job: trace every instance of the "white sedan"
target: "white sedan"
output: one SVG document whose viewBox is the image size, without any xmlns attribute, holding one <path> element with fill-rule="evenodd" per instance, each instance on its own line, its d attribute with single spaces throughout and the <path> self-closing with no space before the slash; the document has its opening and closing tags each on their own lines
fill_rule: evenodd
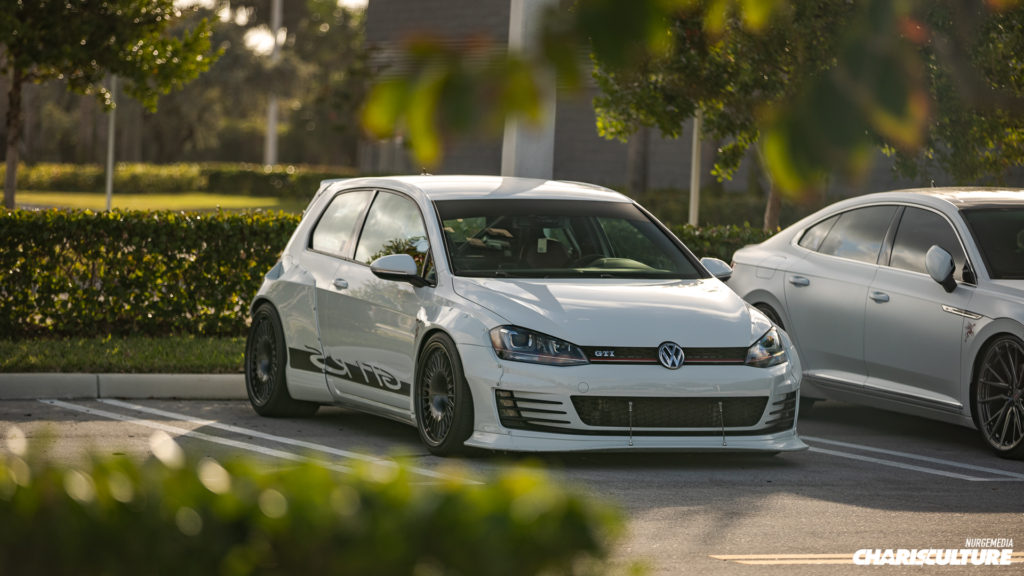
<svg viewBox="0 0 1024 576">
<path fill-rule="evenodd" d="M 322 404 L 341 405 L 412 424 L 431 453 L 447 455 L 468 447 L 522 451 L 605 450 L 730 450 L 775 452 L 805 449 L 795 430 L 801 368 L 790 340 L 761 313 L 745 303 L 707 269 L 728 277 L 729 265 L 717 260 L 698 261 L 673 234 L 635 202 L 611 190 L 577 183 L 493 177 L 418 176 L 325 181 L 251 305 L 252 323 L 245 356 L 246 386 L 253 409 L 264 416 L 310 415 Z"/>
<path fill-rule="evenodd" d="M 952 188 L 870 194 L 830 205 L 760 244 L 736 251 L 730 287 L 788 331 L 800 351 L 804 370 L 804 396 L 856 402 L 978 428 L 989 445 L 1001 456 L 1019 458 L 1024 454 L 1024 191 Z"/>
</svg>

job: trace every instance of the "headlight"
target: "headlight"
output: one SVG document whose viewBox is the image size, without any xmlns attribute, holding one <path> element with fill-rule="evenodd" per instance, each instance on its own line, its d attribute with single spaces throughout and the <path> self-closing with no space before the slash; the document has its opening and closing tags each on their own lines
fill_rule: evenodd
<svg viewBox="0 0 1024 576">
<path fill-rule="evenodd" d="M 783 343 L 778 333 L 777 329 L 773 327 L 766 332 L 757 342 L 748 349 L 745 365 L 764 368 L 782 364 L 788 361 L 788 357 Z"/>
<path fill-rule="evenodd" d="M 502 326 L 490 330 L 491 342 L 496 353 L 500 359 L 551 365 L 565 366 L 587 364 L 588 360 L 580 348 L 568 342 L 536 332 L 513 326 Z"/>
</svg>

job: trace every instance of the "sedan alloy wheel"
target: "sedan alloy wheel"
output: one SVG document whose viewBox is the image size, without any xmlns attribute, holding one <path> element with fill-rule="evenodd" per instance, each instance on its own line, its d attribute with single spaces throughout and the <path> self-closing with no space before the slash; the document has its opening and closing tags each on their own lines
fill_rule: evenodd
<svg viewBox="0 0 1024 576">
<path fill-rule="evenodd" d="M 975 386 L 975 408 L 979 427 L 986 440 L 1000 456 L 1011 458 L 1024 457 L 1024 345 L 1014 336 L 1002 336 L 993 342 L 983 354 Z"/>
</svg>

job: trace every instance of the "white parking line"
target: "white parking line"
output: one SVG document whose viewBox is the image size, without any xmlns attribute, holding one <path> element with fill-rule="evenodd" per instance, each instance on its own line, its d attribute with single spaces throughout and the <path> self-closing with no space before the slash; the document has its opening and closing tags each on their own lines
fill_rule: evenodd
<svg viewBox="0 0 1024 576">
<path fill-rule="evenodd" d="M 1003 476 L 1017 480 L 1024 480 L 1024 474 L 1000 469 L 985 467 L 937 458 L 879 448 L 820 438 L 801 435 L 801 439 L 807 441 L 863 451 L 877 453 L 952 467 L 993 474 Z"/>
<path fill-rule="evenodd" d="M 148 407 L 111 399 L 98 399 L 104 404 L 190 423 L 200 426 L 252 437 L 352 460 L 357 460 L 392 466 L 398 465 L 395 461 L 387 459 L 275 435 L 205 419 L 196 418 L 183 414 Z M 256 444 L 226 439 L 150 420 L 136 419 L 123 415 L 56 400 L 44 400 L 49 404 L 122 421 L 131 422 L 179 434 L 294 461 L 313 462 L 332 469 L 347 471 L 351 469 L 327 461 L 289 452 L 267 448 Z M 436 479 L 455 480 L 469 484 L 478 484 L 479 482 L 465 478 L 455 477 L 423 468 L 410 466 L 406 468 L 416 474 Z"/>
<path fill-rule="evenodd" d="M 982 481 L 986 480 L 985 478 L 969 476 L 962 474 L 935 469 L 871 457 L 821 448 L 812 447 L 808 451 L 849 459 L 878 464 L 891 467 L 914 471 L 957 479 L 971 481 Z M 1005 481 L 1014 481 L 1008 479 Z"/>
<path fill-rule="evenodd" d="M 58 400 L 40 400 L 42 403 L 95 416 L 130 423 L 181 436 L 186 436 L 239 449 L 255 452 L 260 454 L 298 462 L 313 462 L 324 467 L 341 472 L 349 472 L 350 468 L 324 461 L 313 459 L 292 453 L 273 449 L 238 441 L 227 439 L 150 420 L 139 419 L 111 412 L 91 408 Z"/>
</svg>

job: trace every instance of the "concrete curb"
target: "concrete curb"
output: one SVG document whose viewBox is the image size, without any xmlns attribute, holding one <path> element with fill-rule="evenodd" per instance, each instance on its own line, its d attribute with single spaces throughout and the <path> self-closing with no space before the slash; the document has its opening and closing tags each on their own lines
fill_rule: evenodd
<svg viewBox="0 0 1024 576">
<path fill-rule="evenodd" d="M 0 400 L 65 399 L 86 399 L 109 398 L 138 399 L 152 398 L 204 400 L 232 400 L 247 399 L 243 374 L 214 375 L 210 374 L 72 374 L 50 373 L 0 373 Z"/>
</svg>

